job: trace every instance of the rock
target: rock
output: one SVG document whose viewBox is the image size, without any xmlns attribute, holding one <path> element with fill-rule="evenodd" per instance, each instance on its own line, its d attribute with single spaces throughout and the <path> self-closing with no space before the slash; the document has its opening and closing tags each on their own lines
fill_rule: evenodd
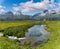
<svg viewBox="0 0 60 49">
<path fill-rule="evenodd" d="M 3 33 L 0 33 L 0 37 L 4 35 Z"/>
<path fill-rule="evenodd" d="M 8 36 L 9 39 L 17 39 L 17 37 L 12 36 Z"/>
<path fill-rule="evenodd" d="M 23 38 L 19 38 L 16 40 L 22 41 L 20 40 L 25 40 L 27 38 L 24 37 Z"/>
</svg>

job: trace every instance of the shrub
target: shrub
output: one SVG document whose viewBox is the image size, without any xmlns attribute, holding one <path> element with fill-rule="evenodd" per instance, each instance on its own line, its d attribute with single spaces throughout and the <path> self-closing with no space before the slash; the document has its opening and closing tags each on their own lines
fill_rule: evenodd
<svg viewBox="0 0 60 49">
<path fill-rule="evenodd" d="M 4 35 L 12 36 L 23 37 L 25 36 L 25 32 L 26 32 L 28 28 L 32 27 L 34 25 L 20 25 L 22 26 L 17 26 L 6 28 L 4 31 Z"/>
</svg>

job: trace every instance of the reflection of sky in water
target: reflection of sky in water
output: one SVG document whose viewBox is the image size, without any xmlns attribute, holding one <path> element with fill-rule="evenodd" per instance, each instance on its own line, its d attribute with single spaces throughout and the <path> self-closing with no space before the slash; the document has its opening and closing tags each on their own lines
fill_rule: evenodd
<svg viewBox="0 0 60 49">
<path fill-rule="evenodd" d="M 35 30 L 44 29 L 46 25 L 36 25 L 32 27 L 31 26 L 30 30 L 34 29 Z"/>
<path fill-rule="evenodd" d="M 49 38 L 50 34 L 49 32 L 45 30 L 46 25 L 36 25 L 28 29 L 28 32 L 26 33 L 26 37 L 33 39 L 37 41 L 41 41 L 46 40 Z"/>
</svg>

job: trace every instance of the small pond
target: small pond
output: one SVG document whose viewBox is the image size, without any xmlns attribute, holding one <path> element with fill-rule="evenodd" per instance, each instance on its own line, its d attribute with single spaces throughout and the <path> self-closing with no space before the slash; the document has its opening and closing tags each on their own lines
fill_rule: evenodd
<svg viewBox="0 0 60 49">
<path fill-rule="evenodd" d="M 34 45 L 37 44 L 35 45 L 40 44 L 45 42 L 49 39 L 50 35 L 50 31 L 49 33 L 46 29 L 45 31 L 46 25 L 34 25 L 33 27 L 29 28 L 27 33 L 25 35 L 27 39 L 32 40 L 33 45 Z"/>
</svg>

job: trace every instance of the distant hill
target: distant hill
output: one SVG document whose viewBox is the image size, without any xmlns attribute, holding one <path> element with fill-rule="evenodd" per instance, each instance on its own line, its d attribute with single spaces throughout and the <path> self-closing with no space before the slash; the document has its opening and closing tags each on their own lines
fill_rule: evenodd
<svg viewBox="0 0 60 49">
<path fill-rule="evenodd" d="M 9 12 L 4 13 L 6 14 L 0 14 L 0 20 L 22 20 L 31 19 L 30 16 L 31 15 L 27 15 L 19 14 L 21 15 L 13 14 L 13 12 L 9 11 Z"/>
<path fill-rule="evenodd" d="M 46 10 L 42 13 L 38 13 L 32 16 L 33 19 L 38 20 L 60 20 L 60 13 L 58 14 L 59 13 L 55 13 L 57 12 L 53 10 L 50 12 Z"/>
<path fill-rule="evenodd" d="M 0 14 L 0 20 L 60 20 L 60 13 L 58 14 L 55 10 L 47 11 L 49 10 L 44 10 L 43 13 L 37 13 L 32 16 L 30 15 L 18 14 L 12 14 L 14 13 L 10 11 L 5 13 L 6 14 Z"/>
</svg>

